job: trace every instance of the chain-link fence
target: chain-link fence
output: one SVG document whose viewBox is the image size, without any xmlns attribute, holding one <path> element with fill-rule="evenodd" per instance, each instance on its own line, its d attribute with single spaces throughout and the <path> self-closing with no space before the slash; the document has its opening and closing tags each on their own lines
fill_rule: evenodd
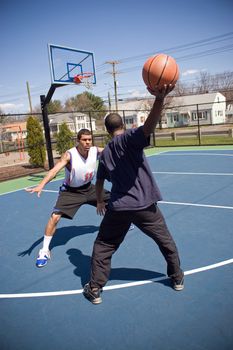
<svg viewBox="0 0 233 350">
<path fill-rule="evenodd" d="M 171 104 L 163 109 L 161 121 L 151 136 L 150 147 L 156 147 L 198 146 L 211 145 L 233 145 L 233 109 L 225 107 L 232 106 L 232 101 L 214 101 L 214 102 L 172 106 Z M 53 152 L 53 156 L 59 156 L 56 152 L 56 135 L 59 131 L 62 123 L 66 123 L 69 128 L 73 133 L 75 142 L 76 138 L 76 134 L 81 128 L 86 128 L 92 131 L 94 145 L 102 147 L 110 140 L 104 126 L 104 117 L 103 112 L 93 111 L 75 111 L 73 112 L 63 111 L 58 113 L 48 115 L 51 144 Z M 26 122 L 31 114 L 16 114 L 0 115 L 0 151 L 1 165 L 8 159 L 12 159 L 14 163 L 21 162 L 28 162 L 27 145 L 27 131 Z M 134 128 L 143 125 L 150 111 L 149 104 L 147 108 L 135 110 L 122 109 L 117 111 L 123 119 L 126 128 Z M 39 120 L 43 128 L 42 114 L 38 113 L 32 115 Z M 107 114 L 116 111 L 106 111 Z M 45 139 L 46 148 L 48 146 Z"/>
</svg>

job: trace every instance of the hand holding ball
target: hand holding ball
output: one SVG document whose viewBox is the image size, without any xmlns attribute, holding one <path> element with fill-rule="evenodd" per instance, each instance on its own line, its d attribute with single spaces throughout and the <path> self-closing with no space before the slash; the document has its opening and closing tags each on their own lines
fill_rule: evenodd
<svg viewBox="0 0 233 350">
<path fill-rule="evenodd" d="M 144 82 L 148 88 L 152 90 L 156 87 L 161 88 L 165 85 L 175 86 L 176 83 L 179 77 L 179 68 L 174 58 L 165 54 L 159 54 L 152 57 L 148 58 L 143 67 L 142 75 Z"/>
</svg>

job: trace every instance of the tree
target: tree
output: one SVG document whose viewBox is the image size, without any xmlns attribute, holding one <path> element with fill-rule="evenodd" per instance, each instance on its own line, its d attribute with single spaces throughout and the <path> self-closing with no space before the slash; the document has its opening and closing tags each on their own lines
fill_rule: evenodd
<svg viewBox="0 0 233 350">
<path fill-rule="evenodd" d="M 61 112 L 63 109 L 62 105 L 60 100 L 53 100 L 51 101 L 50 101 L 47 107 L 48 113 L 49 114 Z"/>
<path fill-rule="evenodd" d="M 62 123 L 60 127 L 59 131 L 56 136 L 56 148 L 57 152 L 61 155 L 62 154 L 67 150 L 73 147 L 74 146 L 74 142 L 72 139 L 72 138 L 74 135 L 67 126 L 66 123 Z"/>
<path fill-rule="evenodd" d="M 0 107 L 0 124 L 4 123 L 4 122 L 6 118 L 6 116 L 5 116 L 3 111 Z"/>
<path fill-rule="evenodd" d="M 106 108 L 104 104 L 104 101 L 99 97 L 89 92 L 85 91 L 84 93 L 76 95 L 77 96 L 68 99 L 65 103 L 65 110 L 68 111 L 79 111 L 83 112 L 85 111 L 98 112 L 94 114 L 97 119 L 98 119 L 102 118 L 105 114 L 106 112 Z"/>
<path fill-rule="evenodd" d="M 36 167 L 44 167 L 44 165 L 46 158 L 46 153 L 44 143 L 43 133 L 42 128 L 37 118 L 33 117 L 34 116 L 28 116 L 26 128 L 27 126 L 27 143 L 29 159 L 29 163 Z"/>
<path fill-rule="evenodd" d="M 201 72 L 198 81 L 197 79 L 196 89 L 196 93 L 204 93 L 212 91 L 227 92 L 229 92 L 233 87 L 233 72 L 227 71 L 226 72 L 214 74 L 215 75 L 210 75 L 209 73 L 205 72 Z"/>
<path fill-rule="evenodd" d="M 178 81 L 175 86 L 174 90 L 172 91 L 172 95 L 177 97 L 178 96 L 182 96 L 186 95 L 193 94 L 195 90 L 195 85 L 193 84 L 189 84 Z"/>
</svg>

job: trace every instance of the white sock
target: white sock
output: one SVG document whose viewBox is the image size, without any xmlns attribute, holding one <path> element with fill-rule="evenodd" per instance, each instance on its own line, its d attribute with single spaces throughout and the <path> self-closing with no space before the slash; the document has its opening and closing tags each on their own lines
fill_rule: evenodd
<svg viewBox="0 0 233 350">
<path fill-rule="evenodd" d="M 49 246 L 53 236 L 50 236 L 44 235 L 43 245 L 42 250 L 45 251 L 49 250 Z"/>
</svg>

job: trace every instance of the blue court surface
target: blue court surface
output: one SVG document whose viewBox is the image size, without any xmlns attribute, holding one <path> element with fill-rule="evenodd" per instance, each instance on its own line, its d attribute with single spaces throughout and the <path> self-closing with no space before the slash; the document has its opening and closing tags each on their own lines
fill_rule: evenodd
<svg viewBox="0 0 233 350">
<path fill-rule="evenodd" d="M 21 190 L 1 195 L 1 243 L 0 254 L 1 258 L 0 311 L 0 350 L 7 350 L 75 349 L 84 350 L 139 350 L 143 349 L 174 350 L 233 350 L 233 344 L 233 163 L 233 150 L 207 150 L 203 151 L 185 151 L 163 152 L 147 158 L 163 196 L 163 201 L 158 204 L 166 219 L 169 228 L 178 247 L 185 276 L 185 289 L 179 293 L 173 290 L 166 275 L 166 264 L 156 245 L 136 227 L 128 233 L 125 240 L 112 259 L 112 270 L 110 279 L 102 294 L 103 304 L 93 305 L 82 296 L 83 285 L 89 280 L 90 263 L 92 248 L 101 220 L 94 207 L 83 206 L 73 221 L 62 219 L 51 244 L 52 259 L 45 267 L 38 269 L 34 264 L 43 239 L 44 229 L 55 201 L 61 180 L 52 182 L 46 186 L 46 190 L 40 198 Z"/>
</svg>

